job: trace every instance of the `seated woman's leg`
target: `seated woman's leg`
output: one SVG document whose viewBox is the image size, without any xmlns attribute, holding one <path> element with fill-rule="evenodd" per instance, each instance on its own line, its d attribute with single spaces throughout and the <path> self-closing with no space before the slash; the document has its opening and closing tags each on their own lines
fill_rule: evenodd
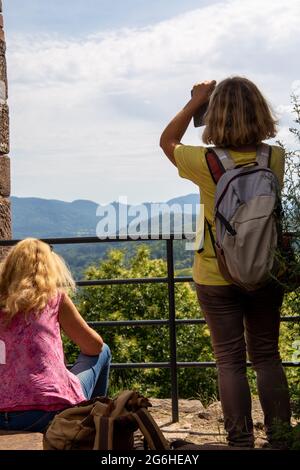
<svg viewBox="0 0 300 470">
<path fill-rule="evenodd" d="M 0 430 L 13 431 L 36 432 L 44 432 L 50 422 L 59 411 L 54 411 L 30 410 L 25 411 L 11 412 L 0 412 Z"/>
<path fill-rule="evenodd" d="M 74 374 L 78 377 L 81 383 L 83 391 L 87 399 L 89 399 L 98 396 L 106 396 L 108 387 L 108 383 L 111 359 L 111 353 L 109 347 L 104 343 L 101 353 L 97 356 L 90 356 L 80 353 L 74 365 L 70 370 Z"/>
</svg>

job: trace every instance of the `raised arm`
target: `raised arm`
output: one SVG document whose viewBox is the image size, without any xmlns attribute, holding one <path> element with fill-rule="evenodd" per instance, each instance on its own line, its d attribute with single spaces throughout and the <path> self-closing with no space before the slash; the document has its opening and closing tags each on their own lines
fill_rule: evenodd
<svg viewBox="0 0 300 470">
<path fill-rule="evenodd" d="M 176 163 L 174 157 L 174 152 L 175 148 L 180 142 L 187 129 L 188 126 L 193 116 L 203 103 L 207 102 L 216 85 L 216 80 L 211 81 L 207 81 L 197 84 L 193 88 L 193 95 L 191 99 L 179 113 L 172 119 L 163 132 L 160 139 L 160 146 L 171 162 L 176 166 Z"/>
<path fill-rule="evenodd" d="M 63 331 L 74 343 L 78 345 L 82 353 L 90 356 L 97 355 L 101 352 L 103 341 L 101 337 L 96 331 L 89 327 L 85 320 L 83 318 L 70 298 L 65 294 L 59 309 L 59 322 Z"/>
</svg>

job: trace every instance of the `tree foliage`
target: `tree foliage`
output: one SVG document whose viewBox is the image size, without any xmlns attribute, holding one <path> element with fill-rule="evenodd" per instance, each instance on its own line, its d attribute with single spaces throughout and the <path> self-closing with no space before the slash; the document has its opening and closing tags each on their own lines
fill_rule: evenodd
<svg viewBox="0 0 300 470">
<path fill-rule="evenodd" d="M 286 294 L 283 309 L 283 315 L 300 315 L 300 290 L 298 281 L 300 278 L 300 159 L 300 147 L 293 150 L 287 148 L 282 142 L 277 142 L 285 149 L 285 176 L 284 187 L 282 195 L 283 215 L 283 230 L 287 232 L 293 233 L 292 243 L 294 254 L 290 268 L 293 271 L 296 282 L 292 291 Z M 300 325 L 298 321 L 295 323 L 282 323 L 281 330 L 280 346 L 283 359 L 288 361 L 292 361 L 300 340 Z M 300 417 L 300 379 L 299 368 L 292 368 L 287 370 L 291 392 L 292 401 L 295 414 Z M 291 99 L 294 116 L 294 126 L 290 128 L 290 131 L 295 138 L 296 145 L 300 145 L 300 104 L 299 97 L 292 93 Z"/>
<path fill-rule="evenodd" d="M 110 285 L 95 287 L 86 287 L 79 292 L 76 299 L 79 309 L 87 321 L 168 319 L 168 291 L 166 283 L 154 283 L 156 284 Z M 151 326 L 132 327 L 108 327 L 100 332 L 112 349 L 113 363 L 139 362 L 166 362 L 170 361 L 169 340 L 169 331 L 167 326 Z M 149 247 L 141 246 L 128 261 L 122 250 L 110 250 L 105 260 L 97 265 L 90 266 L 85 273 L 85 280 L 105 279 L 155 277 L 165 277 L 167 272 L 166 262 L 161 259 L 151 259 Z M 137 388 L 148 396 L 171 397 L 170 369 L 121 369 L 112 371 L 111 382 L 111 391 L 132 387 Z M 206 325 L 177 325 L 177 349 L 178 361 L 209 361 L 213 360 L 208 329 Z M 181 368 L 178 374 L 180 397 L 200 397 L 205 401 L 216 396 L 215 370 Z M 200 312 L 194 289 L 187 283 L 178 283 L 175 289 L 176 315 L 178 319 L 199 318 Z M 66 341 L 66 346 L 69 362 L 76 358 L 76 350 L 70 342 Z"/>
</svg>

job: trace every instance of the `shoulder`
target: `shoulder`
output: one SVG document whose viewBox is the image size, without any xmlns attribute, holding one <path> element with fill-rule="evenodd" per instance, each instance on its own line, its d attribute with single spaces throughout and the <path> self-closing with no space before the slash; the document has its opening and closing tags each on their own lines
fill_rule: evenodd
<svg viewBox="0 0 300 470">
<path fill-rule="evenodd" d="M 196 146 L 190 145 L 178 144 L 175 148 L 174 152 L 175 158 L 180 158 L 183 156 L 191 156 L 195 158 L 200 158 L 204 156 L 207 150 L 207 148 L 203 146 Z"/>
<path fill-rule="evenodd" d="M 284 161 L 285 155 L 285 151 L 283 147 L 276 145 L 271 145 L 272 150 L 271 157 L 273 158 L 279 159 Z"/>
<path fill-rule="evenodd" d="M 275 173 L 278 178 L 281 189 L 283 186 L 284 175 L 285 161 L 285 151 L 281 146 L 275 145 L 271 145 L 272 148 L 270 166 L 271 170 Z"/>
<path fill-rule="evenodd" d="M 203 146 L 197 146 L 178 144 L 174 151 L 174 156 L 177 168 L 180 176 L 192 180 L 194 183 L 199 184 L 199 175 L 203 170 L 205 163 L 205 155 L 207 151 L 207 148 Z"/>
<path fill-rule="evenodd" d="M 56 295 L 51 296 L 51 297 L 48 302 L 48 309 L 50 306 L 50 309 L 56 312 L 59 310 L 65 301 L 65 299 L 66 295 L 64 291 L 60 290 L 59 290 L 54 294 Z"/>
<path fill-rule="evenodd" d="M 271 166 L 279 167 L 283 167 L 284 166 L 285 158 L 285 149 L 280 146 L 276 145 L 272 145 L 271 148 Z"/>
<path fill-rule="evenodd" d="M 64 291 L 59 291 L 58 295 L 57 296 L 57 304 L 60 311 L 65 308 L 67 308 L 74 305 L 69 295 Z"/>
</svg>

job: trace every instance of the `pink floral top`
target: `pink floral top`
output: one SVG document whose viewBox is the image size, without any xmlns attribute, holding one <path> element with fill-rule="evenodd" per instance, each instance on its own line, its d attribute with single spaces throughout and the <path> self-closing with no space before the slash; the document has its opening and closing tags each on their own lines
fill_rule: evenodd
<svg viewBox="0 0 300 470">
<path fill-rule="evenodd" d="M 24 314 L 18 313 L 7 327 L 3 324 L 4 314 L 0 308 L 0 411 L 11 411 L 36 409 L 53 411 L 62 409 L 85 400 L 79 379 L 65 368 L 64 356 L 58 316 L 59 306 L 64 294 L 59 293 L 56 297 L 50 300 L 45 308 L 38 317 L 31 313 L 26 321 Z"/>
</svg>

